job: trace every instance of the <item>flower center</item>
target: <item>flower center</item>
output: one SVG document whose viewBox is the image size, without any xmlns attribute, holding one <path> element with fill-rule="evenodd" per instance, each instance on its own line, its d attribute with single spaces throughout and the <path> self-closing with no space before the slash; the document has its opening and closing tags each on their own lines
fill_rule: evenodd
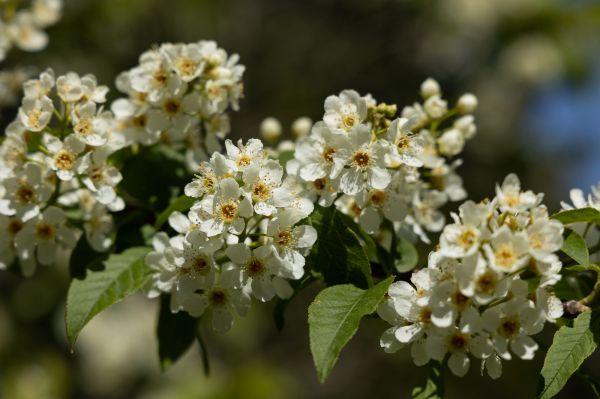
<svg viewBox="0 0 600 399">
<path fill-rule="evenodd" d="M 502 244 L 496 249 L 495 254 L 496 261 L 498 265 L 504 268 L 510 268 L 512 264 L 514 264 L 517 259 L 517 257 L 511 244 Z"/>
<path fill-rule="evenodd" d="M 468 345 L 469 339 L 468 335 L 464 334 L 460 332 L 455 332 L 448 338 L 448 346 L 451 352 L 462 352 L 466 350 Z"/>
<path fill-rule="evenodd" d="M 182 75 L 187 76 L 192 76 L 194 73 L 198 64 L 189 58 L 185 57 L 182 57 L 177 60 L 176 65 L 177 69 L 181 72 Z"/>
<path fill-rule="evenodd" d="M 22 229 L 23 225 L 21 221 L 16 219 L 7 224 L 7 229 L 9 234 L 13 236 L 14 236 Z"/>
<path fill-rule="evenodd" d="M 15 196 L 16 201 L 22 204 L 29 204 L 33 202 L 35 198 L 35 194 L 31 186 L 24 182 L 22 182 L 16 191 Z"/>
<path fill-rule="evenodd" d="M 477 235 L 476 233 L 473 229 L 469 228 L 462 232 L 458 238 L 457 243 L 458 241 L 458 245 L 464 249 L 468 249 L 472 247 L 472 246 L 476 241 Z"/>
<path fill-rule="evenodd" d="M 236 203 L 232 201 L 230 201 L 220 205 L 219 214 L 221 219 L 227 222 L 231 222 L 236 218 L 238 210 L 238 207 Z"/>
<path fill-rule="evenodd" d="M 358 120 L 358 118 L 353 114 L 347 114 L 342 117 L 341 122 L 342 122 L 342 126 L 345 130 L 349 130 L 355 126 Z"/>
<path fill-rule="evenodd" d="M 156 86 L 163 86 L 166 82 L 168 78 L 168 74 L 165 70 L 161 68 L 153 74 L 152 78 L 155 85 Z"/>
<path fill-rule="evenodd" d="M 480 276 L 477 280 L 475 284 L 478 292 L 490 295 L 494 293 L 496 289 L 497 282 L 497 278 L 494 274 L 490 272 L 486 272 Z"/>
<path fill-rule="evenodd" d="M 73 154 L 68 151 L 63 149 L 56 153 L 54 159 L 56 165 L 58 169 L 65 170 L 70 170 L 73 166 L 74 162 L 74 158 Z"/>
<path fill-rule="evenodd" d="M 35 232 L 37 236 L 41 239 L 46 240 L 52 239 L 54 235 L 54 227 L 51 225 L 47 223 L 42 222 L 42 223 L 37 224 Z"/>
<path fill-rule="evenodd" d="M 143 115 L 136 116 L 132 118 L 132 125 L 138 128 L 145 128 L 147 123 L 147 118 L 145 114 L 141 114 Z"/>
<path fill-rule="evenodd" d="M 376 207 L 380 207 L 383 206 L 384 202 L 385 202 L 386 196 L 385 192 L 381 190 L 373 189 L 375 190 L 371 190 L 370 195 L 370 200 L 372 204 Z"/>
<path fill-rule="evenodd" d="M 226 305 L 227 301 L 227 294 L 223 289 L 219 288 L 214 288 L 209 292 L 208 297 L 209 302 L 211 306 L 220 307 Z"/>
<path fill-rule="evenodd" d="M 451 300 L 454 305 L 458 308 L 460 309 L 464 309 L 468 306 L 470 302 L 470 298 L 462 294 L 460 291 L 457 291 L 452 294 Z"/>
<path fill-rule="evenodd" d="M 164 106 L 165 112 L 166 112 L 171 115 L 175 115 L 176 114 L 180 111 L 181 107 L 181 106 L 180 102 L 175 99 L 169 99 L 165 101 Z"/>
<path fill-rule="evenodd" d="M 78 121 L 74 128 L 76 132 L 83 136 L 87 136 L 91 134 L 93 129 L 92 128 L 92 124 L 90 120 L 90 119 L 85 118 L 87 119 L 82 119 Z"/>
<path fill-rule="evenodd" d="M 248 274 L 248 276 L 253 278 L 261 276 L 266 270 L 265 266 L 261 260 L 257 258 L 253 257 L 252 257 L 248 263 L 246 264 L 245 268 Z"/>
<path fill-rule="evenodd" d="M 236 163 L 238 167 L 244 167 L 250 165 L 252 161 L 252 157 L 246 154 L 241 154 L 239 158 L 237 159 Z"/>
<path fill-rule="evenodd" d="M 267 184 L 261 181 L 260 181 L 256 183 L 255 183 L 252 188 L 252 195 L 254 200 L 263 201 L 265 201 L 271 197 L 271 191 Z"/>
<path fill-rule="evenodd" d="M 426 307 L 420 310 L 419 316 L 418 318 L 420 322 L 426 324 L 430 323 L 431 319 L 432 310 L 430 308 Z"/>
<path fill-rule="evenodd" d="M 335 148 L 329 147 L 327 147 L 324 151 L 322 155 L 323 159 L 328 163 L 332 163 L 333 161 L 333 155 L 334 155 L 336 151 Z"/>
<path fill-rule="evenodd" d="M 206 258 L 207 257 L 201 256 L 196 256 L 192 261 L 192 267 L 194 271 L 198 274 L 202 275 L 206 275 L 209 272 L 210 268 L 210 264 Z"/>
<path fill-rule="evenodd" d="M 354 153 L 353 158 L 353 163 L 357 166 L 361 168 L 365 168 L 368 167 L 371 161 L 371 157 L 370 157 L 369 153 L 368 153 L 364 151 L 358 151 Z"/>
<path fill-rule="evenodd" d="M 294 238 L 292 234 L 289 230 L 283 230 L 285 231 L 281 231 L 277 234 L 277 238 L 276 240 L 279 246 L 285 246 L 283 247 L 291 246 L 294 242 Z"/>
<path fill-rule="evenodd" d="M 520 323 L 518 317 L 514 316 L 509 318 L 503 319 L 503 320 L 499 328 L 500 335 L 501 334 L 507 338 L 511 338 L 518 334 L 520 330 Z"/>
<path fill-rule="evenodd" d="M 316 179 L 313 183 L 313 187 L 314 186 L 316 190 L 321 191 L 324 189 L 325 189 L 327 181 L 326 178 L 318 178 L 320 179 Z"/>
</svg>

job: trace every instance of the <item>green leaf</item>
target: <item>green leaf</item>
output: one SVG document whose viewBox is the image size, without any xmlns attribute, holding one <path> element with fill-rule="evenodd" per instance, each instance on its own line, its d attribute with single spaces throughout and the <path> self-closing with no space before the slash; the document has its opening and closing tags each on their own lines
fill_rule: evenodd
<svg viewBox="0 0 600 399">
<path fill-rule="evenodd" d="M 440 363 L 433 361 L 435 362 L 430 362 L 430 364 L 426 380 L 422 386 L 415 387 L 412 391 L 411 395 L 412 399 L 439 399 L 443 398 L 444 392 L 444 388 L 442 371 L 442 367 Z"/>
<path fill-rule="evenodd" d="M 176 211 L 183 212 L 188 211 L 197 199 L 195 199 L 184 195 L 177 198 L 173 201 L 170 204 L 166 209 L 159 214 L 154 225 L 155 230 L 159 230 L 168 219 L 171 214 Z"/>
<path fill-rule="evenodd" d="M 145 265 L 144 258 L 150 249 L 145 247 L 133 247 L 120 254 L 111 255 L 105 262 L 105 270 L 94 272 L 89 272 L 84 280 L 73 280 L 69 288 L 67 299 L 65 319 L 67 336 L 72 348 L 78 336 L 85 325 L 97 314 L 108 307 L 140 289 L 146 282 L 150 275 L 150 269 Z"/>
<path fill-rule="evenodd" d="M 561 250 L 571 258 L 581 265 L 589 265 L 589 254 L 587 246 L 584 238 L 575 231 L 571 230 L 568 234 L 562 246 Z"/>
<path fill-rule="evenodd" d="M 197 335 L 196 327 L 197 325 L 197 319 L 192 317 L 186 312 L 171 313 L 170 304 L 171 297 L 168 294 L 161 297 L 160 309 L 157 328 L 158 350 L 161 369 L 164 370 L 177 361 L 190 347 L 194 341 Z"/>
<path fill-rule="evenodd" d="M 540 389 L 539 398 L 544 399 L 550 398 L 559 393 L 573 373 L 576 372 L 585 359 L 591 355 L 597 347 L 597 343 L 592 329 L 597 323 L 598 315 L 589 311 L 582 313 L 574 320 L 573 327 L 564 326 L 559 329 L 555 335 L 552 344 L 547 353 L 541 373 Z"/>
<path fill-rule="evenodd" d="M 385 295 L 393 280 L 392 276 L 367 290 L 363 290 L 349 284 L 330 287 L 319 293 L 308 309 L 308 315 L 310 346 L 319 381 L 324 382 L 334 365 L 342 349 L 357 331 L 361 319 L 366 315 L 373 313 Z"/>
<path fill-rule="evenodd" d="M 408 241 L 402 238 L 398 238 L 396 249 L 396 256 L 394 260 L 394 264 L 395 268 L 399 273 L 403 273 L 411 271 L 417 265 L 418 261 L 418 253 L 414 245 Z"/>
<path fill-rule="evenodd" d="M 82 234 L 71 254 L 69 261 L 69 268 L 71 277 L 80 279 L 84 278 L 88 269 L 97 270 L 101 269 L 102 263 L 109 257 L 109 252 L 100 253 L 95 251 L 89 244 L 85 234 Z"/>
<path fill-rule="evenodd" d="M 316 228 L 319 237 L 309 256 L 308 261 L 314 270 L 321 273 L 327 285 L 350 283 L 362 288 L 367 288 L 373 284 L 371 274 L 370 262 L 357 234 L 345 224 L 341 215 L 333 206 L 328 208 L 317 207 L 308 219 L 308 223 Z"/>
<path fill-rule="evenodd" d="M 552 218 L 557 220 L 566 225 L 568 224 L 582 222 L 596 223 L 600 223 L 600 211 L 593 208 L 580 208 L 582 209 L 577 209 L 562 211 L 552 215 Z"/>
</svg>

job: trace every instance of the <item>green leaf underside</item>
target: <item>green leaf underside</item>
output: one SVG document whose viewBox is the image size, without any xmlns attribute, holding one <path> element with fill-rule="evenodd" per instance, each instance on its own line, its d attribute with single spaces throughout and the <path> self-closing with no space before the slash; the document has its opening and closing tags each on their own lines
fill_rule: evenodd
<svg viewBox="0 0 600 399">
<path fill-rule="evenodd" d="M 595 338 L 591 328 L 597 325 L 597 321 L 598 315 L 589 311 L 582 313 L 574 320 L 573 327 L 563 326 L 559 329 L 555 335 L 551 346 L 546 355 L 541 373 L 540 390 L 539 399 L 548 399 L 559 393 L 573 373 L 576 372 L 585 359 L 593 353 L 597 346 Z"/>
<path fill-rule="evenodd" d="M 323 275 L 325 282 L 329 285 L 351 283 L 362 288 L 367 288 L 373 284 L 371 274 L 370 261 L 358 236 L 352 229 L 348 227 L 340 213 L 333 206 L 328 208 L 317 207 L 313 213 L 308 219 L 308 223 L 316 229 L 318 234 L 318 239 L 311 252 L 308 261 L 312 268 Z"/>
<path fill-rule="evenodd" d="M 396 252 L 396 256 L 394 260 L 394 265 L 396 269 L 399 273 L 403 273 L 411 271 L 417 265 L 418 261 L 418 253 L 414 245 L 402 238 L 398 238 L 397 248 Z"/>
<path fill-rule="evenodd" d="M 561 249 L 567 255 L 581 265 L 589 265 L 589 254 L 587 246 L 584 238 L 575 231 L 571 230 L 568 234 Z"/>
<path fill-rule="evenodd" d="M 168 219 L 171 214 L 176 211 L 185 212 L 189 210 L 196 200 L 195 198 L 189 197 L 184 195 L 179 197 L 172 201 L 168 207 L 158 215 L 154 227 L 158 231 Z"/>
<path fill-rule="evenodd" d="M 584 222 L 595 223 L 600 224 L 600 213 L 597 209 L 591 208 L 580 208 L 582 209 L 577 209 L 562 211 L 552 215 L 552 218 L 558 220 L 565 225 L 573 223 Z"/>
<path fill-rule="evenodd" d="M 308 312 L 310 347 L 317 372 L 320 381 L 324 382 L 334 365 L 342 349 L 357 331 L 361 319 L 365 316 L 374 312 L 393 281 L 392 276 L 367 290 L 363 290 L 349 284 L 332 286 L 321 291 L 309 307 Z"/>
<path fill-rule="evenodd" d="M 171 297 L 164 294 L 161 298 L 159 315 L 157 328 L 158 350 L 160 365 L 163 371 L 168 367 L 173 364 L 189 349 L 196 338 L 196 328 L 197 320 L 185 312 L 171 313 L 170 304 Z"/>
<path fill-rule="evenodd" d="M 106 267 L 103 271 L 89 272 L 84 280 L 73 280 L 70 285 L 67 300 L 65 318 L 67 337 L 72 348 L 79 334 L 86 324 L 97 314 L 108 307 L 139 290 L 146 282 L 150 275 L 150 269 L 145 265 L 144 258 L 150 249 L 145 247 L 133 247 L 120 254 L 111 255 L 104 263 Z"/>
<path fill-rule="evenodd" d="M 444 394 L 444 389 L 442 371 L 442 365 L 437 362 L 430 362 L 430 364 L 426 380 L 422 386 L 418 386 L 413 389 L 411 395 L 412 399 L 442 399 Z"/>
</svg>

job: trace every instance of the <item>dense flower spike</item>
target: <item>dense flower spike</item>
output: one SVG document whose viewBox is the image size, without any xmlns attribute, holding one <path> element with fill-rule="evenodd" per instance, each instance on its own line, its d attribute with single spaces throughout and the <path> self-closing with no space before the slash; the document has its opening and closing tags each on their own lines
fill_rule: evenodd
<svg viewBox="0 0 600 399">
<path fill-rule="evenodd" d="M 214 329 L 222 331 L 229 329 L 233 322 L 232 313 L 246 314 L 251 295 L 261 301 L 268 301 L 274 297 L 289 298 L 294 291 L 287 280 L 299 280 L 304 274 L 305 256 L 317 239 L 315 228 L 299 223 L 313 211 L 312 206 L 293 206 L 294 195 L 283 183 L 283 169 L 277 160 L 269 159 L 260 140 L 252 139 L 246 143 L 226 141 L 227 156 L 216 153 L 200 166 L 200 173 L 185 188 L 186 194 L 197 199 L 187 215 L 177 212 L 170 215 L 169 224 L 179 234 L 170 238 L 165 233 L 158 233 L 153 240 L 154 250 L 147 255 L 146 262 L 155 271 L 149 295 L 156 296 L 163 292 L 171 294 L 171 311 L 176 312 L 183 310 L 197 317 L 210 309 Z"/>
<path fill-rule="evenodd" d="M 518 178 L 510 174 L 496 190 L 496 198 L 478 203 L 468 201 L 459 207 L 459 214 L 451 214 L 454 222 L 445 226 L 440 237 L 439 249 L 429 255 L 428 267 L 415 272 L 411 279 L 412 284 L 402 281 L 394 283 L 389 289 L 388 298 L 379 308 L 380 316 L 394 326 L 382 335 L 381 344 L 388 353 L 409 344 L 416 365 L 426 364 L 430 359 L 441 361 L 448 355 L 448 365 L 454 374 L 461 376 L 468 371 L 471 357 L 481 360 L 492 379 L 501 375 L 501 359 L 510 360 L 513 354 L 523 359 L 532 359 L 539 345 L 530 337 L 540 332 L 546 321 L 553 322 L 563 314 L 562 302 L 552 295 L 552 287 L 560 278 L 561 262 L 556 254 L 563 244 L 563 225 L 549 218 L 546 207 L 541 204 L 542 195 L 522 190 Z"/>
<path fill-rule="evenodd" d="M 466 197 L 461 178 L 454 171 L 461 161 L 453 158 L 462 151 L 466 140 L 472 138 L 476 130 L 472 113 L 476 107 L 477 99 L 471 94 L 462 95 L 455 108 L 449 110 L 446 101 L 442 99 L 439 84 L 431 78 L 422 83 L 421 93 L 425 103 L 403 108 L 400 117 L 396 117 L 396 106 L 377 102 L 370 96 L 361 96 L 353 90 L 345 90 L 338 95 L 326 98 L 323 120 L 316 123 L 308 135 L 300 139 L 295 149 L 294 159 L 287 164 L 288 173 L 297 175 L 306 185 L 306 189 L 314 196 L 318 196 L 320 205 L 329 206 L 335 201 L 337 207 L 355 218 L 368 233 L 378 236 L 383 220 L 391 222 L 397 232 L 409 229 L 425 242 L 429 242 L 426 231 L 439 232 L 445 224 L 443 215 L 437 210 L 448 201 L 458 201 Z M 447 123 L 457 114 L 452 124 Z"/>
<path fill-rule="evenodd" d="M 113 114 L 102 109 L 107 90 L 106 86 L 98 86 L 95 77 L 88 75 L 81 77 L 73 72 L 56 78 L 51 69 L 24 83 L 24 96 L 16 119 L 8 126 L 5 139 L 0 146 L 0 212 L 3 222 L 2 245 L 5 249 L 0 267 L 7 267 L 17 258 L 24 274 L 31 276 L 37 263 L 45 265 L 54 263 L 58 246 L 72 250 L 82 230 L 75 227 L 81 227 L 91 247 L 98 251 L 107 251 L 112 244 L 112 217 L 109 212 L 123 209 L 124 201 L 116 195 L 115 187 L 121 179 L 120 172 L 106 161 L 110 154 L 124 146 L 124 140 L 113 130 L 114 122 Z M 64 211 L 71 211 L 69 218 Z"/>
<path fill-rule="evenodd" d="M 39 51 L 46 47 L 49 39 L 43 29 L 54 24 L 61 18 L 62 4 L 62 0 L 31 0 L 29 7 L 16 9 L 17 2 L 5 2 L 0 5 L 0 61 L 6 57 L 6 53 L 14 46 L 25 51 Z"/>
<path fill-rule="evenodd" d="M 243 85 L 241 79 L 245 68 L 237 63 L 239 58 L 236 54 L 230 56 L 213 41 L 201 41 L 197 43 L 185 44 L 163 44 L 159 48 L 147 51 L 140 56 L 140 64 L 132 69 L 121 74 L 117 79 L 117 88 L 130 97 L 120 99 L 114 102 L 111 107 L 118 120 L 118 129 L 125 137 L 129 144 L 138 143 L 145 145 L 151 145 L 160 141 L 178 149 L 184 149 L 190 170 L 196 170 L 200 163 L 208 160 L 213 153 L 221 150 L 219 141 L 226 137 L 230 129 L 228 116 L 226 112 L 229 109 L 237 110 L 239 101 L 243 94 Z"/>
</svg>

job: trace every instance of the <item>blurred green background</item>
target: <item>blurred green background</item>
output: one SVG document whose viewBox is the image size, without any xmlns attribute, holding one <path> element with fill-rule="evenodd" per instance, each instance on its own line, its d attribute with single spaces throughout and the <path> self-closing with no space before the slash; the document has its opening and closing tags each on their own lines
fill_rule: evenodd
<svg viewBox="0 0 600 399">
<path fill-rule="evenodd" d="M 431 75 L 440 81 L 446 98 L 453 102 L 462 92 L 473 92 L 479 97 L 478 136 L 468 144 L 460 172 L 471 197 L 476 200 L 493 195 L 494 184 L 510 172 L 518 172 L 527 188 L 545 192 L 548 205 L 555 211 L 571 187 L 594 185 L 600 178 L 600 4 L 582 0 L 302 0 L 251 1 L 247 0 L 65 0 L 64 18 L 49 30 L 50 44 L 42 53 L 24 53 L 14 49 L 0 66 L 4 70 L 19 66 L 94 74 L 112 89 L 110 99 L 119 97 L 113 86 L 116 74 L 135 65 L 139 53 L 162 42 L 213 39 L 231 53 L 239 53 L 245 67 L 245 98 L 232 119 L 232 137 L 256 137 L 263 117 L 276 116 L 286 127 L 299 115 L 320 119 L 324 97 L 349 87 L 373 95 L 376 99 L 401 106 L 417 101 L 420 82 Z M 0 272 L 0 398 L 152 399 L 181 398 L 405 398 L 427 370 L 413 366 L 407 350 L 391 356 L 379 349 L 379 336 L 386 324 L 374 318 L 364 320 L 360 330 L 343 353 L 328 382 L 318 384 L 308 347 L 307 306 L 320 287 L 312 286 L 295 299 L 287 310 L 285 331 L 278 333 L 272 319 L 272 304 L 254 306 L 248 318 L 237 321 L 232 331 L 224 336 L 205 331 L 211 363 L 211 377 L 204 377 L 198 347 L 165 373 L 159 372 L 154 336 L 158 303 L 135 296 L 117 305 L 90 322 L 71 355 L 63 334 L 62 311 L 69 278 L 66 269 L 42 267 L 37 275 L 27 281 L 5 272 Z M 496 381 L 480 376 L 479 364 L 474 361 L 466 378 L 446 377 L 447 398 L 534 398 L 543 356 L 541 349 L 534 361 L 505 361 L 503 378 Z M 592 392 L 581 378 L 574 376 L 559 398 L 592 398 Z M 582 370 L 600 379 L 599 355 L 586 361 Z M 13 119 L 17 106 L 8 104 L 0 112 L 2 127 Z M 549 328 L 539 339 L 549 345 L 553 329 Z"/>
</svg>

